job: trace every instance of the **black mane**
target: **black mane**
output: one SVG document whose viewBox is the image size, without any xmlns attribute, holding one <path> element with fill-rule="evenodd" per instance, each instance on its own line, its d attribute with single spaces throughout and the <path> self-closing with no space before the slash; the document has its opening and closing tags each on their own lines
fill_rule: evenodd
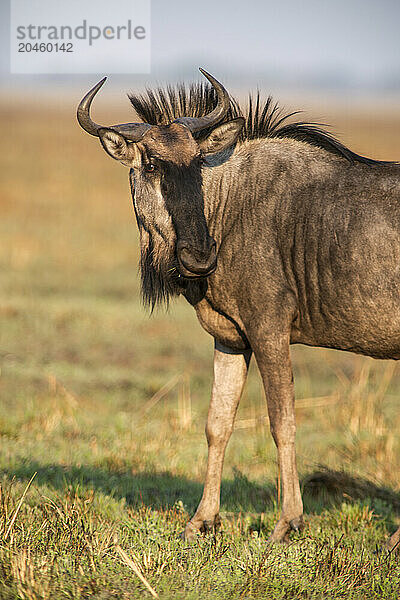
<svg viewBox="0 0 400 600">
<path fill-rule="evenodd" d="M 396 162 L 375 160 L 357 154 L 353 152 L 323 128 L 321 124 L 303 121 L 287 122 L 290 118 L 299 113 L 298 111 L 285 114 L 276 102 L 269 95 L 265 102 L 261 100 L 259 91 L 255 96 L 249 95 L 248 105 L 244 110 L 235 99 L 231 98 L 230 108 L 223 122 L 242 115 L 245 119 L 245 125 L 242 131 L 241 140 L 248 140 L 262 138 L 293 138 L 324 149 L 332 153 L 343 157 L 352 163 L 356 162 L 371 165 L 386 165 L 397 164 Z M 137 114 L 143 121 L 153 125 L 166 124 L 177 118 L 185 116 L 198 117 L 205 115 L 215 107 L 217 100 L 215 90 L 209 84 L 198 83 L 187 86 L 180 84 L 163 88 L 159 87 L 155 90 L 147 89 L 145 93 L 141 95 L 130 94 L 129 98 Z M 193 135 L 198 137 L 207 135 L 210 130 Z"/>
</svg>

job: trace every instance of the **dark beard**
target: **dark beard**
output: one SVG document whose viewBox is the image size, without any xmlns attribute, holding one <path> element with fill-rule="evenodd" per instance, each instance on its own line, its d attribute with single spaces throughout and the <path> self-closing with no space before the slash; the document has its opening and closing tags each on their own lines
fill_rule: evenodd
<svg viewBox="0 0 400 600">
<path fill-rule="evenodd" d="M 156 305 L 164 304 L 168 306 L 171 296 L 176 296 L 183 291 L 185 287 L 177 269 L 177 262 L 175 261 L 168 265 L 156 266 L 153 261 L 153 242 L 150 235 L 149 245 L 141 254 L 140 266 L 141 280 L 141 295 L 144 306 L 150 307 L 152 313 Z"/>
</svg>

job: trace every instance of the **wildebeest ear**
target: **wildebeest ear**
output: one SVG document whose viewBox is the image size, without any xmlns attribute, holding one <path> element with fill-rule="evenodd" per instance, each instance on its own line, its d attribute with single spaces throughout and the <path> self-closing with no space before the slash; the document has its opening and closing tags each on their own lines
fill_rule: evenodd
<svg viewBox="0 0 400 600">
<path fill-rule="evenodd" d="M 245 121 L 244 117 L 238 117 L 228 122 L 218 126 L 212 130 L 208 137 L 200 141 L 199 145 L 202 151 L 206 154 L 219 152 L 233 145 L 236 141 L 244 125 Z"/>
<path fill-rule="evenodd" d="M 111 129 L 101 128 L 98 133 L 102 146 L 110 156 L 128 166 L 131 166 L 133 155 L 131 144 L 129 144 L 123 135 Z"/>
</svg>

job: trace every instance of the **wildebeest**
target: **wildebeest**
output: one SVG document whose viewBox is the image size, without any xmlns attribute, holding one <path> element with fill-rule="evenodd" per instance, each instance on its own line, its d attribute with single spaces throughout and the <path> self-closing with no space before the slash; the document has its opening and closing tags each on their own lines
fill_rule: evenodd
<svg viewBox="0 0 400 600">
<path fill-rule="evenodd" d="M 285 541 L 290 531 L 303 528 L 303 508 L 295 457 L 294 388 L 289 346 L 295 343 L 346 350 L 377 358 L 400 359 L 400 166 L 396 163 L 377 161 L 355 154 L 316 124 L 304 122 L 290 123 L 269 98 L 265 104 L 253 97 L 245 113 L 216 79 L 202 70 L 211 84 L 171 87 L 129 97 L 142 122 L 102 127 L 90 118 L 90 106 L 104 79 L 91 89 L 78 106 L 78 122 L 89 133 L 98 137 L 108 154 L 130 168 L 130 181 L 135 212 L 140 233 L 142 296 L 151 307 L 181 293 L 194 308 L 201 324 L 215 339 L 213 388 L 206 428 L 209 454 L 203 495 L 196 512 L 187 525 L 184 535 L 187 540 L 218 525 L 223 460 L 252 353 L 254 353 L 266 393 L 271 431 L 277 447 L 283 498 L 282 513 L 270 540 Z M 387 544 L 392 549 L 400 540 L 400 527 Z"/>
</svg>

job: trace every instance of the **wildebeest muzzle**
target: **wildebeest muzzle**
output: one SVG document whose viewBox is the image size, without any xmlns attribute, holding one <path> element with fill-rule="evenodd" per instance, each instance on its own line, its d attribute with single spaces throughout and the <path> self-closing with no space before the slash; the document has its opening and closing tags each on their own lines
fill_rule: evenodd
<svg viewBox="0 0 400 600">
<path fill-rule="evenodd" d="M 178 262 L 178 267 L 181 275 L 187 278 L 193 278 L 206 277 L 212 274 L 215 270 L 217 266 L 216 247 L 216 241 L 209 237 L 203 249 L 195 248 L 188 242 L 184 240 L 178 240 L 176 250 Z"/>
</svg>

